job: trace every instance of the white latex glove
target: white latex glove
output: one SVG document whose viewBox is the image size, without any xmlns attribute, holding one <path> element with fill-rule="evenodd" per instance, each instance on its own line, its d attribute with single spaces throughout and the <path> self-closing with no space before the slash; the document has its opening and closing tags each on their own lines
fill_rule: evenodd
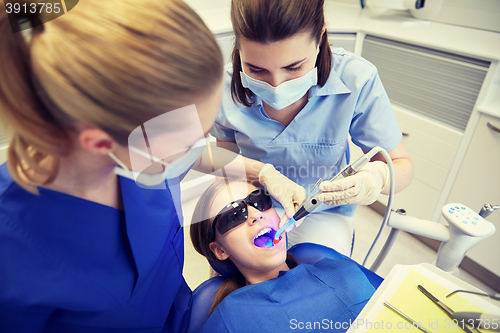
<svg viewBox="0 0 500 333">
<path fill-rule="evenodd" d="M 266 187 L 270 195 L 280 202 L 286 212 L 281 218 L 280 227 L 290 219 L 294 214 L 298 206 L 305 198 L 305 189 L 301 186 L 292 181 L 275 169 L 273 165 L 266 163 L 259 173 L 259 182 Z M 299 226 L 296 222 L 294 226 Z"/>
<path fill-rule="evenodd" d="M 376 161 L 368 163 L 364 166 L 355 174 L 339 180 L 322 182 L 319 187 L 320 191 L 325 192 L 319 195 L 318 199 L 329 205 L 368 205 L 373 203 L 378 197 L 380 193 L 387 185 L 389 172 L 387 164 L 380 161 Z"/>
</svg>

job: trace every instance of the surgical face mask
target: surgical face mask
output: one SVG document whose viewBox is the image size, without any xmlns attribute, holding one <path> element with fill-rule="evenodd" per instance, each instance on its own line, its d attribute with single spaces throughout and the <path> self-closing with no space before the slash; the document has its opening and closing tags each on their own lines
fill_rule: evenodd
<svg viewBox="0 0 500 333">
<path fill-rule="evenodd" d="M 266 82 L 254 79 L 242 72 L 240 72 L 242 86 L 249 89 L 266 103 L 275 109 L 280 110 L 296 102 L 307 93 L 308 90 L 313 86 L 317 84 L 317 69 L 316 67 L 303 76 L 295 79 L 284 82 L 276 87 L 273 86 Z"/>
<path fill-rule="evenodd" d="M 168 163 L 137 148 L 129 145 L 129 151 L 146 158 L 151 161 L 151 167 L 162 168 L 162 171 L 150 174 L 131 170 L 112 153 L 110 152 L 107 154 L 119 165 L 114 170 L 117 175 L 134 180 L 139 185 L 143 185 L 147 187 L 154 187 L 160 185 L 164 185 L 165 180 L 174 179 L 188 171 L 196 161 L 202 153 L 207 144 L 205 138 L 198 141 L 192 146 L 183 155 L 169 163 Z"/>
</svg>

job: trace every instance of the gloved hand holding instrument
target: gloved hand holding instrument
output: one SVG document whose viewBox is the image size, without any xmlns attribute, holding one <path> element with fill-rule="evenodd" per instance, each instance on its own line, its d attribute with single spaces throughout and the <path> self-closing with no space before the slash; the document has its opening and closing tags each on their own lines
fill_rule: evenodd
<svg viewBox="0 0 500 333">
<path fill-rule="evenodd" d="M 389 170 L 386 163 L 379 161 L 370 162 L 361 167 L 357 172 L 339 180 L 324 181 L 319 187 L 319 189 L 322 193 L 317 198 L 326 204 L 335 206 L 340 205 L 369 205 L 373 203 L 384 189 L 388 183 Z"/>
<path fill-rule="evenodd" d="M 392 182 L 389 181 L 390 174 L 388 165 L 380 161 L 370 162 L 371 158 L 378 153 L 381 152 L 387 160 L 391 158 L 383 148 L 375 147 L 367 153 L 341 170 L 338 174 L 328 181 L 323 182 L 319 187 L 320 192 L 310 198 L 306 199 L 293 216 L 290 221 L 278 230 L 273 241 L 274 244 L 278 243 L 281 235 L 285 231 L 289 231 L 290 227 L 299 220 L 303 218 L 318 207 L 323 201 L 327 204 L 333 205 L 358 204 L 368 205 L 374 202 L 382 190 L 391 182 L 392 193 L 394 189 L 394 175 L 391 176 Z M 386 211 L 386 217 L 378 234 L 368 253 L 369 254 L 380 235 L 388 220 L 389 215 Z M 391 198 L 387 209 L 393 204 Z M 392 160 L 387 163 L 392 164 Z"/>
<path fill-rule="evenodd" d="M 265 185 L 270 195 L 280 202 L 286 212 L 281 218 L 281 223 L 290 219 L 295 214 L 296 208 L 305 198 L 305 189 L 292 181 L 275 169 L 273 165 L 269 164 L 265 164 L 262 168 L 259 174 L 259 182 L 263 185 Z"/>
</svg>

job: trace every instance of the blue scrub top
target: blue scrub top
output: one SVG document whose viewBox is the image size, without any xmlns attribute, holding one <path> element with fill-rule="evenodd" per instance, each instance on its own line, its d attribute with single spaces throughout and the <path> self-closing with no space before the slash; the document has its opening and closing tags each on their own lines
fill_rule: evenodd
<svg viewBox="0 0 500 333">
<path fill-rule="evenodd" d="M 14 182 L 5 164 L 0 167 L 0 332 L 15 332 L 184 332 L 189 321 L 191 301 L 191 292 L 182 276 L 183 258 L 183 229 L 179 222 L 171 195 L 169 190 L 149 190 L 138 187 L 133 180 L 119 178 L 124 207 L 123 211 L 58 192 L 40 188 L 38 197 L 26 191 Z"/>
<path fill-rule="evenodd" d="M 345 332 L 361 311 L 376 290 L 360 268 L 355 262 L 348 260 L 341 260 L 323 259 L 314 265 L 306 264 L 301 264 L 289 271 L 280 273 L 279 277 L 259 283 L 243 287 L 229 294 L 216 308 L 202 328 L 200 333 L 247 333 L 308 332 L 330 331 Z"/>
<path fill-rule="evenodd" d="M 333 61 L 331 75 L 323 88 L 317 85 L 310 88 L 308 102 L 287 127 L 272 119 L 265 113 L 261 99 L 254 95 L 255 102 L 250 108 L 235 104 L 231 96 L 230 83 L 233 68 L 228 68 L 222 106 L 213 128 L 210 133 L 218 139 L 224 141 L 235 140 L 243 156 L 273 165 L 286 176 L 309 191 L 319 178 L 329 179 L 339 172 L 346 164 L 347 139 L 349 134 L 356 145 L 367 151 L 378 145 L 388 151 L 397 147 L 401 141 L 402 135 L 390 102 L 374 65 L 361 57 L 340 48 L 333 48 Z M 354 214 L 356 206 L 341 206 L 333 207 L 322 204 L 316 211 L 329 210 L 349 216 Z"/>
</svg>

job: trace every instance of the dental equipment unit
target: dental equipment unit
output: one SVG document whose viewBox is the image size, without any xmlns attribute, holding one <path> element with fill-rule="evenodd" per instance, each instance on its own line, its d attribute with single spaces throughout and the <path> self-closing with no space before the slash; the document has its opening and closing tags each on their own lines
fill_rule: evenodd
<svg viewBox="0 0 500 333">
<path fill-rule="evenodd" d="M 366 263 L 370 255 L 386 226 L 393 227 L 385 243 L 374 262 L 369 268 L 373 271 L 377 270 L 392 246 L 399 231 L 400 230 L 437 240 L 442 242 L 437 254 L 435 265 L 442 270 L 454 275 L 458 276 L 459 272 L 458 267 L 464 258 L 467 251 L 481 241 L 489 237 L 495 233 L 495 226 L 490 222 L 485 220 L 493 211 L 500 209 L 500 205 L 484 204 L 479 214 L 464 205 L 457 203 L 451 203 L 443 206 L 442 213 L 448 224 L 447 226 L 441 223 L 419 219 L 411 216 L 407 216 L 404 209 L 395 210 L 395 214 L 391 214 L 395 182 L 395 173 L 391 158 L 385 150 L 379 147 L 375 147 L 366 154 L 344 168 L 330 180 L 338 180 L 355 174 L 378 153 L 382 154 L 386 160 L 389 168 L 390 186 L 389 196 L 384 218 L 380 228 L 362 264 L 366 267 Z M 310 197 L 315 188 L 320 184 L 320 178 L 292 218 L 281 228 L 277 231 L 273 240 L 273 244 L 279 242 L 281 234 L 296 222 L 316 209 L 322 203 L 318 199 L 320 192 Z"/>
<path fill-rule="evenodd" d="M 393 228 L 384 247 L 379 255 L 381 261 L 392 244 L 397 233 L 400 230 L 437 240 L 442 242 L 437 254 L 435 265 L 442 270 L 455 275 L 459 273 L 458 267 L 464 258 L 467 251 L 481 241 L 494 234 L 496 228 L 491 222 L 487 221 L 477 213 L 464 205 L 456 203 L 450 203 L 442 207 L 442 213 L 448 223 L 448 226 L 437 222 L 428 221 L 405 215 L 404 210 L 399 210 L 394 214 L 391 215 L 388 225 Z"/>
</svg>

